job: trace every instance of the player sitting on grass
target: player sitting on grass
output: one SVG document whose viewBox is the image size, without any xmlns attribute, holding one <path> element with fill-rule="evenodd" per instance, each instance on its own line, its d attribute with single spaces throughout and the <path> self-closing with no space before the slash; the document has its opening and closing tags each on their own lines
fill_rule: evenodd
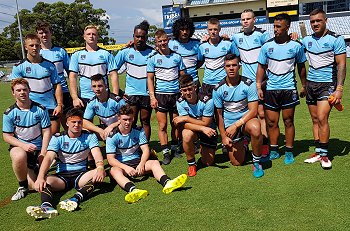
<svg viewBox="0 0 350 231">
<path fill-rule="evenodd" d="M 181 187 L 187 181 L 187 176 L 183 174 L 172 180 L 166 175 L 163 169 L 162 169 L 158 160 L 149 160 L 150 152 L 147 139 L 143 128 L 132 128 L 133 120 L 133 109 L 128 105 L 123 105 L 119 111 L 119 117 L 120 125 L 115 129 L 113 134 L 107 138 L 106 145 L 107 160 L 111 166 L 110 174 L 124 190 L 128 192 L 124 199 L 129 203 L 134 203 L 148 195 L 148 191 L 139 189 L 128 179 L 131 177 L 135 177 L 142 176 L 148 173 L 152 173 L 155 178 L 163 187 L 163 193 L 168 194 L 174 190 Z"/>
<path fill-rule="evenodd" d="M 173 123 L 178 126 L 181 125 L 183 128 L 182 132 L 183 142 L 183 147 L 186 154 L 188 165 L 188 176 L 195 176 L 197 171 L 195 156 L 195 141 L 200 139 L 201 149 L 200 153 L 202 157 L 201 159 L 203 164 L 208 166 L 214 164 L 214 159 L 217 142 L 217 135 L 213 121 L 214 111 L 214 107 L 213 100 L 208 96 L 197 93 L 197 84 L 193 80 L 191 75 L 186 74 L 180 77 L 180 90 L 182 95 L 177 102 L 177 109 L 179 113 L 179 116 L 174 118 Z"/>
<path fill-rule="evenodd" d="M 46 152 L 49 141 L 51 137 L 50 125 L 50 119 L 47 109 L 37 103 L 30 100 L 29 96 L 30 90 L 28 81 L 23 78 L 12 80 L 11 85 L 12 94 L 17 102 L 6 110 L 3 115 L 3 140 L 10 145 L 9 149 L 12 163 L 13 170 L 19 183 L 19 187 L 16 193 L 12 196 L 11 200 L 15 201 L 23 198 L 28 194 L 29 188 L 34 188 L 34 183 L 37 176 L 38 164 L 40 164 Z"/>
<path fill-rule="evenodd" d="M 258 101 L 257 89 L 250 79 L 243 79 L 239 74 L 240 65 L 239 62 L 239 58 L 232 54 L 225 55 L 224 66 L 227 75 L 215 88 L 213 94 L 213 99 L 216 110 L 216 115 L 220 132 L 222 138 L 222 142 L 227 148 L 230 160 L 233 165 L 242 165 L 245 158 L 245 152 L 243 144 L 243 137 L 245 134 L 251 137 L 253 164 L 253 173 L 254 177 L 261 177 L 265 174 L 259 162 L 261 157 L 262 145 L 262 134 L 259 120 L 257 119 Z"/>
<path fill-rule="evenodd" d="M 122 105 L 126 104 L 124 100 L 120 97 L 114 94 L 109 92 L 106 85 L 104 81 L 104 76 L 100 74 L 97 74 L 91 77 L 91 87 L 95 95 L 87 104 L 85 109 L 84 116 L 83 127 L 88 130 L 95 133 L 96 135 L 105 140 L 113 129 L 118 125 L 118 117 L 117 113 Z M 95 115 L 99 118 L 101 122 L 101 126 L 96 126 L 92 121 Z"/>
<path fill-rule="evenodd" d="M 41 193 L 41 198 L 42 204 L 39 206 L 30 206 L 26 208 L 27 213 L 37 219 L 48 218 L 58 215 L 57 211 L 53 206 L 53 201 L 54 193 L 74 188 L 78 189 L 72 198 L 59 202 L 60 208 L 68 211 L 72 211 L 76 210 L 80 202 L 86 199 L 94 190 L 95 183 L 102 182 L 105 176 L 105 173 L 102 154 L 101 153 L 98 140 L 95 134 L 86 131 L 82 131 L 83 119 L 83 113 L 80 109 L 74 108 L 66 114 L 68 131 L 64 132 L 57 136 L 53 136 L 49 144 L 48 151 L 43 160 L 35 185 L 35 189 Z M 96 161 L 97 168 L 87 172 L 87 158 L 90 151 Z M 55 158 L 58 158 L 56 174 L 46 176 L 51 164 Z"/>
</svg>

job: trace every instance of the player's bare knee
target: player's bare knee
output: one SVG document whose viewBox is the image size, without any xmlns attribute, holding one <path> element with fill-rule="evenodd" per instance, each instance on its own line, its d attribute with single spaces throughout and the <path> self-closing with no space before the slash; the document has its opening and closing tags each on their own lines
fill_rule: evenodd
<svg viewBox="0 0 350 231">
<path fill-rule="evenodd" d="M 185 129 L 182 132 L 182 139 L 184 143 L 188 143 L 193 141 L 194 137 L 194 133 L 191 130 Z"/>
<path fill-rule="evenodd" d="M 283 119 L 285 127 L 288 128 L 295 126 L 294 125 L 294 119 L 292 118 L 285 118 L 287 119 Z"/>
</svg>

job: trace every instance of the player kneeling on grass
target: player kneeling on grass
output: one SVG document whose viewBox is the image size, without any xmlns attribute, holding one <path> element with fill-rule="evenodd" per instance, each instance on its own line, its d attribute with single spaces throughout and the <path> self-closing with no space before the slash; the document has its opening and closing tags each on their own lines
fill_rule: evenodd
<svg viewBox="0 0 350 231">
<path fill-rule="evenodd" d="M 174 118 L 173 122 L 177 126 L 182 126 L 183 147 L 186 154 L 188 165 L 188 176 L 195 176 L 197 171 L 195 156 L 195 141 L 200 139 L 201 148 L 200 153 L 202 157 L 202 163 L 208 166 L 214 164 L 214 159 L 217 142 L 217 135 L 213 121 L 214 111 L 214 107 L 213 100 L 208 96 L 197 93 L 197 84 L 193 82 L 192 76 L 187 74 L 180 76 L 180 88 L 182 96 L 177 100 L 177 109 L 179 113 L 179 116 Z"/>
<path fill-rule="evenodd" d="M 125 196 L 125 200 L 129 203 L 134 203 L 148 195 L 148 191 L 139 189 L 128 179 L 131 177 L 135 177 L 142 176 L 148 173 L 152 173 L 155 178 L 163 187 L 163 193 L 168 194 L 174 190 L 181 187 L 187 181 L 187 176 L 183 174 L 172 180 L 166 175 L 163 169 L 162 169 L 158 160 L 149 160 L 150 152 L 147 139 L 143 128 L 133 128 L 132 126 L 134 117 L 132 108 L 128 105 L 123 105 L 120 109 L 118 114 L 120 125 L 114 130 L 112 135 L 107 138 L 106 147 L 107 159 L 112 168 L 111 168 L 110 173 L 120 186 L 129 193 Z"/>
<path fill-rule="evenodd" d="M 230 160 L 233 165 L 242 165 L 245 158 L 245 152 L 243 142 L 243 135 L 250 135 L 251 138 L 253 162 L 253 173 L 254 177 L 261 177 L 265 174 L 259 162 L 261 157 L 262 145 L 262 137 L 260 123 L 257 118 L 258 104 L 258 99 L 257 90 L 252 80 L 246 79 L 243 80 L 239 73 L 240 66 L 238 57 L 233 54 L 229 54 L 225 56 L 224 63 L 224 67 L 227 75 L 215 88 L 213 94 L 213 99 L 216 110 L 216 115 L 223 145 L 227 148 Z"/>
<path fill-rule="evenodd" d="M 44 218 L 50 218 L 59 214 L 53 206 L 53 200 L 54 192 L 68 190 L 74 187 L 78 191 L 72 198 L 59 202 L 60 208 L 69 211 L 73 211 L 78 207 L 79 203 L 86 199 L 94 190 L 94 184 L 104 181 L 105 173 L 103 159 L 99 146 L 98 140 L 95 134 L 86 131 L 82 131 L 83 119 L 83 113 L 80 109 L 74 108 L 66 114 L 68 130 L 56 136 L 52 137 L 48 147 L 48 151 L 43 160 L 35 185 L 35 189 L 41 193 L 41 198 L 42 204 L 39 206 L 30 206 L 26 208 L 27 213 L 37 219 Z M 96 162 L 97 168 L 87 172 L 87 158 L 90 150 Z M 51 164 L 55 158 L 58 158 L 56 174 L 46 176 Z"/>
</svg>

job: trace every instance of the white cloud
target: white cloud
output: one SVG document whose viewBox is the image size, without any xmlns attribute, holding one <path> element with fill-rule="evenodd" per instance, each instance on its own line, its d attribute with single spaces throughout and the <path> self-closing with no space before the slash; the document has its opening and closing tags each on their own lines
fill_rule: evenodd
<svg viewBox="0 0 350 231">
<path fill-rule="evenodd" d="M 137 10 L 140 11 L 143 15 L 144 17 L 151 20 L 155 23 L 158 24 L 162 23 L 162 10 L 160 6 L 158 9 L 154 9 L 140 8 Z"/>
</svg>

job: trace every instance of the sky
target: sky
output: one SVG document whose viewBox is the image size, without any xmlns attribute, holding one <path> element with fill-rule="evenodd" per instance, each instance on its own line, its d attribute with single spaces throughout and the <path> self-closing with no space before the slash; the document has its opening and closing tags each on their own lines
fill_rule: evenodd
<svg viewBox="0 0 350 231">
<path fill-rule="evenodd" d="M 152 25 L 162 26 L 162 5 L 168 5 L 172 4 L 172 0 L 90 0 L 94 8 L 103 8 L 110 17 L 109 23 L 110 27 L 109 36 L 115 38 L 118 43 L 124 43 L 131 40 L 134 26 L 138 24 L 145 19 Z M 13 23 L 15 19 L 14 17 L 16 13 L 16 0 L 0 0 L 0 34 L 3 30 L 3 28 Z M 27 9 L 31 10 L 39 1 L 29 0 L 17 0 L 18 2 L 19 10 L 23 9 Z M 59 2 L 56 0 L 43 0 L 43 2 L 50 3 Z M 62 2 L 69 3 L 73 2 L 75 0 L 61 0 Z M 175 3 L 181 3 L 185 0 L 174 0 Z"/>
</svg>

